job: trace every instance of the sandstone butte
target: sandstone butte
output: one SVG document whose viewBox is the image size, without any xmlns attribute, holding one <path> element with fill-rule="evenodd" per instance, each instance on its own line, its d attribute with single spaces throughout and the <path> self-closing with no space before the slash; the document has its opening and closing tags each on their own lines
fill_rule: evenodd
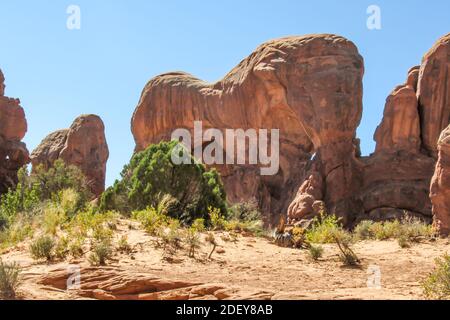
<svg viewBox="0 0 450 320">
<path fill-rule="evenodd" d="M 29 154 L 25 144 L 21 141 L 24 137 L 27 131 L 27 124 L 24 111 L 20 104 L 20 100 L 11 98 L 5 96 L 5 77 L 0 69 L 0 194 L 7 192 L 8 189 L 14 187 L 17 182 L 17 171 L 23 166 L 29 162 Z"/>
<path fill-rule="evenodd" d="M 267 224 L 276 224 L 281 215 L 287 214 L 291 223 L 316 215 L 325 205 L 329 211 L 341 217 L 348 227 L 364 219 L 382 220 L 402 217 L 407 214 L 432 222 L 432 203 L 430 199 L 430 185 L 438 155 L 442 166 L 446 166 L 444 146 L 437 143 L 441 132 L 450 122 L 450 34 L 443 36 L 424 57 L 420 66 L 413 67 L 408 73 L 406 83 L 394 89 L 387 99 L 383 119 L 375 134 L 376 150 L 371 156 L 361 156 L 356 131 L 361 119 L 362 109 L 362 81 L 364 70 L 363 59 L 352 42 L 342 37 L 329 34 L 319 34 L 273 40 L 263 44 L 218 82 L 207 83 L 185 72 L 173 72 L 156 76 L 146 84 L 132 118 L 131 127 L 138 152 L 153 143 L 169 139 L 173 130 L 180 128 L 193 130 L 194 121 L 202 121 L 204 128 L 280 129 L 280 170 L 276 176 L 260 176 L 258 167 L 247 165 L 215 165 L 222 175 L 229 199 L 233 202 L 256 199 L 265 215 Z M 435 212 L 442 212 L 437 218 L 445 231 L 450 211 L 442 209 L 444 205 L 432 191 L 432 198 L 436 199 Z M 433 190 L 442 195 L 449 185 L 441 184 Z"/>
<path fill-rule="evenodd" d="M 342 217 L 345 224 L 350 227 L 364 219 L 382 220 L 402 217 L 407 213 L 430 222 L 434 219 L 444 233 L 450 229 L 450 214 L 448 173 L 449 169 L 448 132 L 441 133 L 450 122 L 450 34 L 442 37 L 424 57 L 420 65 L 409 70 L 405 84 L 396 87 L 387 99 L 383 119 L 375 133 L 376 149 L 371 156 L 361 156 L 356 131 L 362 116 L 362 81 L 364 70 L 363 59 L 352 41 L 330 33 L 277 39 L 264 43 L 217 83 L 207 83 L 183 72 L 173 72 L 156 76 L 146 84 L 132 118 L 131 128 L 136 144 L 135 152 L 142 150 L 151 144 L 170 139 L 172 131 L 181 127 L 192 131 L 195 120 L 203 121 L 203 129 L 280 129 L 280 170 L 276 176 L 261 176 L 258 165 L 216 165 L 222 176 L 230 202 L 257 200 L 268 224 L 276 224 L 281 215 L 287 215 L 291 224 L 316 215 L 325 206 L 330 212 Z M 109 154 L 100 117 L 90 115 L 77 118 L 70 129 L 57 131 L 47 136 L 31 155 L 33 165 L 42 164 L 49 167 L 55 159 L 60 158 L 81 168 L 91 182 L 93 192 L 98 196 L 104 189 L 106 162 Z M 0 76 L 0 193 L 16 183 L 18 168 L 30 161 L 25 145 L 20 141 L 26 133 L 26 122 L 23 110 L 17 100 L 4 97 L 4 77 Z"/>
<path fill-rule="evenodd" d="M 100 196 L 105 188 L 106 163 L 109 156 L 109 151 L 105 136 L 105 130 L 103 122 L 98 115 L 82 115 L 75 119 L 70 128 L 56 131 L 48 135 L 31 154 L 31 160 L 33 167 L 41 165 L 48 169 L 57 159 L 62 159 L 66 164 L 78 166 L 86 177 L 91 191 L 96 197 Z"/>
</svg>

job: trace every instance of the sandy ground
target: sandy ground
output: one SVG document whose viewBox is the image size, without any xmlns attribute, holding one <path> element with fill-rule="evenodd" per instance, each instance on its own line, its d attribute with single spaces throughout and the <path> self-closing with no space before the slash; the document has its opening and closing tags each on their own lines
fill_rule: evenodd
<svg viewBox="0 0 450 320">
<path fill-rule="evenodd" d="M 273 299 L 423 299 L 420 283 L 434 268 L 434 259 L 450 251 L 450 242 L 446 240 L 416 244 L 407 249 L 400 248 L 396 241 L 366 241 L 355 244 L 354 251 L 362 260 L 362 267 L 354 268 L 344 267 L 338 258 L 338 248 L 334 245 L 324 245 L 324 256 L 317 262 L 311 261 L 306 250 L 291 249 L 278 247 L 265 238 L 247 237 L 240 235 L 234 240 L 226 233 L 215 233 L 219 245 L 211 260 L 206 259 L 212 247 L 204 241 L 195 259 L 189 258 L 186 250 L 180 250 L 172 263 L 163 261 L 161 249 L 155 248 L 154 239 L 138 228 L 130 231 L 128 226 L 134 222 L 120 220 L 118 235 L 126 234 L 134 252 L 130 254 L 116 254 L 107 266 L 114 266 L 130 274 L 143 273 L 164 279 L 178 280 L 211 284 L 220 284 L 240 292 L 232 298 L 247 298 L 246 293 L 257 292 Z M 63 268 L 70 264 L 88 266 L 86 259 L 67 261 L 51 264 L 36 263 L 28 254 L 28 243 L 22 243 L 0 257 L 5 261 L 16 261 L 23 267 L 23 282 L 19 291 L 22 299 L 62 299 L 73 298 L 67 291 L 37 284 L 40 278 L 58 268 Z"/>
</svg>

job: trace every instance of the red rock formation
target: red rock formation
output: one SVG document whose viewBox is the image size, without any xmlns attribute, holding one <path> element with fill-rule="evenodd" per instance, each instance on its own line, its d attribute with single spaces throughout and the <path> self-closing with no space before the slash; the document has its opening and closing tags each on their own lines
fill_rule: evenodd
<svg viewBox="0 0 450 320">
<path fill-rule="evenodd" d="M 442 130 L 447 127 L 450 120 L 450 33 L 437 41 L 433 47 L 424 57 L 421 64 L 417 94 L 419 101 L 421 118 L 422 140 L 424 148 L 434 157 L 437 158 L 437 144 L 439 136 Z"/>
<path fill-rule="evenodd" d="M 448 236 L 450 233 L 450 126 L 448 126 L 442 133 L 439 140 L 437 149 L 438 151 L 438 159 L 434 175 L 431 184 L 430 196 L 433 206 L 434 223 L 439 229 L 442 235 Z"/>
<path fill-rule="evenodd" d="M 399 218 L 406 213 L 431 222 L 432 217 L 431 202 L 429 196 L 429 188 L 434 169 L 437 149 L 436 144 L 440 132 L 450 121 L 450 81 L 448 77 L 450 61 L 450 34 L 441 38 L 424 57 L 421 65 L 410 70 L 406 84 L 397 87 L 387 99 L 383 120 L 375 134 L 375 139 L 377 143 L 376 152 L 370 157 L 361 159 L 364 163 L 363 176 L 363 185 L 361 196 L 363 207 L 363 213 L 357 219 L 370 219 L 381 220 Z"/>
<path fill-rule="evenodd" d="M 9 98 L 4 96 L 5 91 L 4 78 L 3 74 L 0 69 L 0 194 L 6 192 L 9 188 L 14 187 L 17 182 L 17 171 L 23 166 L 29 162 L 29 155 L 25 144 L 21 141 L 25 135 L 27 130 L 27 124 L 23 108 L 21 107 L 18 99 Z"/>
<path fill-rule="evenodd" d="M 213 84 L 206 83 L 187 74 L 179 72 L 157 76 L 146 85 L 132 119 L 132 130 L 136 143 L 136 151 L 142 150 L 150 144 L 169 139 L 173 130 L 179 128 L 193 129 L 194 120 L 202 120 L 204 128 L 280 129 L 280 171 L 275 177 L 261 177 L 254 166 L 218 166 L 223 177 L 230 200 L 245 200 L 256 198 L 266 213 L 278 214 L 285 211 L 296 189 L 305 178 L 305 165 L 315 150 L 322 164 L 321 172 L 327 185 L 324 195 L 331 207 L 337 207 L 348 200 L 354 187 L 354 144 L 355 132 L 361 118 L 363 61 L 353 43 L 341 37 L 333 35 L 313 35 L 300 37 L 291 37 L 270 41 L 260 46 L 255 52 L 245 59 L 222 80 Z M 245 187 L 240 184 L 243 178 Z"/>
<path fill-rule="evenodd" d="M 226 299 L 241 300 L 269 300 L 274 296 L 274 292 L 264 291 L 251 291 L 228 287 L 227 285 L 219 284 L 198 283 L 190 281 L 173 280 L 161 278 L 150 274 L 131 272 L 115 267 L 105 267 L 99 268 L 95 267 L 81 268 L 80 273 L 82 280 L 78 287 L 68 288 L 68 283 L 71 283 L 70 274 L 67 272 L 68 268 L 60 268 L 52 269 L 52 270 L 37 279 L 38 283 L 47 287 L 51 290 L 69 290 L 73 296 L 101 300 L 197 300 L 201 299 L 214 300 L 222 300 Z"/>
<path fill-rule="evenodd" d="M 109 157 L 109 153 L 104 132 L 104 125 L 100 117 L 93 115 L 82 115 L 75 120 L 69 129 L 61 130 L 49 134 L 31 154 L 31 159 L 33 166 L 42 165 L 46 168 L 50 167 L 56 159 L 62 159 L 65 163 L 79 167 L 85 175 L 87 179 L 92 192 L 97 197 L 104 191 L 105 185 L 106 163 Z"/>
<path fill-rule="evenodd" d="M 407 83 L 396 88 L 387 99 L 382 122 L 376 131 L 374 139 L 377 143 L 376 148 L 376 152 L 396 152 L 400 150 L 404 150 L 414 152 L 418 152 L 421 144 L 420 129 L 420 122 L 417 95 L 416 97 L 417 77 L 418 69 L 416 67 L 410 70 Z"/>
<path fill-rule="evenodd" d="M 344 218 L 343 222 L 349 226 L 363 219 L 383 220 L 402 217 L 406 213 L 428 220 L 432 218 L 429 187 L 437 155 L 436 141 L 441 130 L 448 125 L 450 118 L 450 34 L 441 38 L 424 57 L 421 65 L 410 69 L 406 83 L 394 89 L 387 99 L 383 119 L 374 136 L 377 145 L 375 153 L 369 157 L 361 157 L 355 133 L 361 116 L 363 61 L 354 45 L 344 38 L 332 35 L 318 35 L 287 38 L 271 41 L 259 47 L 252 55 L 245 59 L 222 80 L 211 85 L 184 73 L 172 73 L 155 77 L 146 86 L 132 120 L 132 129 L 138 151 L 151 144 L 168 139 L 175 128 L 192 129 L 194 120 L 202 120 L 206 128 L 281 128 L 280 173 L 273 177 L 260 177 L 257 168 L 246 165 L 217 166 L 224 178 L 230 200 L 245 200 L 252 197 L 257 198 L 264 212 L 275 214 L 286 210 L 291 222 L 316 214 L 315 204 L 325 202 L 328 211 Z"/>
</svg>

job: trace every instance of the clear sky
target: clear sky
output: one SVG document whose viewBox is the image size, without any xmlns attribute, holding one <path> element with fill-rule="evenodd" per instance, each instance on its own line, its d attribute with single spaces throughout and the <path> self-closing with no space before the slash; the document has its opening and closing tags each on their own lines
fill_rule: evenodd
<svg viewBox="0 0 450 320">
<path fill-rule="evenodd" d="M 307 0 L 231 0 L 227 1 L 171 0 L 160 1 L 144 0 L 0 0 L 0 66 L 6 77 L 6 95 L 20 98 L 25 110 L 29 128 L 25 141 L 31 152 L 47 134 L 57 129 L 67 128 L 78 115 L 85 113 L 99 114 L 105 123 L 110 155 L 107 171 L 107 185 L 112 183 L 132 154 L 134 142 L 130 129 L 131 117 L 145 83 L 159 73 L 181 69 L 207 81 L 217 81 L 261 43 L 282 36 L 315 33 L 333 33 L 343 35 L 355 43 L 365 60 L 364 95 L 364 114 L 357 136 L 361 137 L 363 154 L 370 154 L 374 150 L 373 133 L 381 119 L 386 97 L 395 86 L 404 82 L 409 68 L 420 63 L 422 57 L 439 37 L 450 32 L 450 1 L 446 0 L 368 0 Z M 71 3 L 81 8 L 81 30 L 70 30 L 66 28 L 67 8 Z M 369 30 L 366 25 L 367 9 L 371 5 L 378 5 L 381 10 L 381 30 Z"/>
</svg>

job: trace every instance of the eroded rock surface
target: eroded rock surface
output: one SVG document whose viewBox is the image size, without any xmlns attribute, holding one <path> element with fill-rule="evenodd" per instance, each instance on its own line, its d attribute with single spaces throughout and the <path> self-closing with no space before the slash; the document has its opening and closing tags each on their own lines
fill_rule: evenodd
<svg viewBox="0 0 450 320">
<path fill-rule="evenodd" d="M 27 123 L 24 111 L 20 104 L 20 100 L 4 96 L 5 92 L 4 75 L 0 69 L 0 195 L 17 184 L 17 173 L 19 169 L 29 162 L 29 154 L 25 144 L 21 141 L 24 137 L 27 131 Z"/>
<path fill-rule="evenodd" d="M 49 134 L 31 154 L 31 159 L 33 166 L 42 165 L 47 169 L 58 159 L 62 159 L 65 163 L 79 167 L 85 175 L 93 195 L 98 196 L 104 191 L 105 187 L 106 163 L 109 156 L 109 152 L 104 131 L 104 125 L 100 117 L 93 115 L 82 115 L 75 120 L 69 129 L 60 130 Z"/>
<path fill-rule="evenodd" d="M 61 290 L 71 290 L 73 294 L 81 297 L 102 300 L 200 300 L 204 299 L 213 300 L 236 299 L 270 300 L 274 293 L 266 292 L 262 291 L 258 292 L 242 292 L 238 290 L 230 288 L 222 284 L 208 284 L 159 278 L 148 274 L 128 272 L 119 268 L 111 267 L 104 267 L 100 268 L 91 267 L 79 269 L 82 280 L 79 287 L 67 287 L 72 284 L 69 278 L 71 276 L 67 268 L 55 269 L 41 277 L 37 282 L 43 285 Z"/>
<path fill-rule="evenodd" d="M 333 35 L 311 35 L 300 37 L 291 37 L 270 41 L 260 46 L 255 52 L 245 59 L 222 80 L 213 84 L 208 84 L 185 73 L 177 72 L 157 76 L 146 85 L 132 119 L 132 130 L 136 143 L 136 151 L 142 150 L 150 144 L 169 139 L 174 129 L 185 128 L 192 131 L 195 120 L 202 120 L 204 128 L 231 129 L 280 129 L 280 170 L 276 176 L 261 176 L 254 166 L 246 165 L 217 166 L 222 175 L 230 201 L 257 199 L 266 216 L 271 214 L 272 222 L 281 213 L 286 211 L 296 191 L 306 177 L 306 167 L 313 153 L 317 154 L 321 160 L 321 173 L 328 187 L 323 195 L 333 207 L 345 202 L 351 193 L 354 175 L 354 144 L 355 132 L 361 118 L 363 61 L 354 44 L 342 37 Z"/>
<path fill-rule="evenodd" d="M 433 206 L 434 222 L 439 229 L 442 235 L 448 236 L 450 233 L 450 125 L 441 134 L 438 144 L 438 159 L 434 175 L 431 184 L 430 196 Z"/>
<path fill-rule="evenodd" d="M 420 108 L 422 137 L 423 146 L 433 157 L 437 158 L 437 144 L 440 133 L 448 126 L 450 119 L 450 33 L 438 40 L 429 52 L 424 57 L 421 65 L 417 93 Z"/>
</svg>

